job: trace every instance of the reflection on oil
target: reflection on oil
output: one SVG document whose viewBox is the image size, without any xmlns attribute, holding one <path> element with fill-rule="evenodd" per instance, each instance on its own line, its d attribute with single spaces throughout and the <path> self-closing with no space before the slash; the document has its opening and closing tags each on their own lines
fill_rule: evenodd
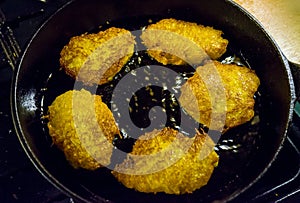
<svg viewBox="0 0 300 203">
<path fill-rule="evenodd" d="M 31 89 L 27 92 L 24 93 L 26 94 L 22 94 L 20 103 L 23 109 L 25 109 L 27 111 L 36 111 L 38 109 L 36 105 L 36 91 L 35 89 Z"/>
</svg>

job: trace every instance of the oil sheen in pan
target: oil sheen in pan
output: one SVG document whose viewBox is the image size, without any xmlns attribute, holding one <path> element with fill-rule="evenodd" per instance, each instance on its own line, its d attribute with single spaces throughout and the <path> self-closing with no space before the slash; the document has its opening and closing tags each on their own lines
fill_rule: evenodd
<svg viewBox="0 0 300 203">
<path fill-rule="evenodd" d="M 118 74 L 114 78 L 110 83 L 100 86 L 92 87 L 86 86 L 78 81 L 74 87 L 75 81 L 68 76 L 62 71 L 58 69 L 49 75 L 48 79 L 40 93 L 41 97 L 41 116 L 47 115 L 47 108 L 57 96 L 69 90 L 83 88 L 88 90 L 92 90 L 96 89 L 96 93 L 102 96 L 103 101 L 106 103 L 113 113 L 124 138 L 125 139 L 115 139 L 114 143 L 117 148 L 126 152 L 130 152 L 135 141 L 138 137 L 146 132 L 153 130 L 151 123 L 158 121 L 154 127 L 160 127 L 168 126 L 178 130 L 188 136 L 194 136 L 195 127 L 202 128 L 203 126 L 192 119 L 180 106 L 177 100 L 180 94 L 180 87 L 194 72 L 194 67 L 188 66 L 175 66 L 169 65 L 162 67 L 161 74 L 166 76 L 159 78 L 167 80 L 161 81 L 161 86 L 148 84 L 134 92 L 130 95 L 122 97 L 128 105 L 126 108 L 119 106 L 119 102 L 114 102 L 112 97 L 113 93 L 118 94 L 115 90 L 120 81 L 125 77 L 130 75 L 132 80 L 138 82 L 141 78 L 137 75 L 135 70 L 142 67 L 145 76 L 152 71 L 153 67 L 163 66 L 148 56 L 145 51 L 134 52 L 132 57 Z M 220 161 L 219 166 L 215 169 L 222 168 L 221 174 L 226 174 L 229 178 L 234 179 L 237 170 L 247 162 L 249 161 L 249 157 L 254 156 L 260 140 L 260 114 L 263 105 L 259 88 L 255 96 L 255 115 L 252 120 L 242 125 L 229 130 L 221 136 L 215 148 L 220 157 Z M 229 42 L 228 50 L 220 60 L 227 63 L 234 63 L 250 67 L 246 60 L 236 47 L 231 47 Z M 124 25 L 129 25 L 132 20 L 131 18 L 129 23 L 126 20 L 114 23 L 108 22 L 99 29 L 102 29 L 112 26 L 129 28 Z M 127 126 L 128 122 L 122 123 L 124 117 L 124 113 L 129 113 L 131 121 L 140 131 L 133 130 Z M 47 120 L 43 119 L 42 120 L 46 137 L 50 145 L 52 145 L 51 139 L 47 132 Z M 145 25 L 152 21 L 147 19 L 140 19 L 138 25 Z M 176 78 L 171 78 L 169 69 L 178 74 Z M 137 26 L 132 29 L 139 29 L 143 26 Z M 161 119 L 162 115 L 166 119 Z M 182 124 L 181 120 L 186 120 Z M 147 81 L 147 77 L 143 78 Z"/>
<path fill-rule="evenodd" d="M 146 52 L 135 52 L 133 56 L 118 74 L 114 78 L 110 83 L 96 87 L 96 93 L 102 96 L 104 102 L 106 103 L 113 113 L 120 129 L 125 139 L 115 141 L 116 146 L 125 151 L 130 151 L 132 143 L 141 135 L 156 128 L 162 128 L 166 126 L 176 129 L 188 136 L 194 136 L 195 128 L 203 128 L 203 126 L 195 121 L 181 108 L 177 98 L 179 98 L 181 85 L 183 85 L 186 79 L 194 74 L 194 68 L 189 66 L 175 66 L 169 65 L 164 67 L 160 64 L 148 56 Z M 250 153 L 258 137 L 259 127 L 260 92 L 255 95 L 256 100 L 255 109 L 255 116 L 251 121 L 228 131 L 222 136 L 216 146 L 216 150 L 219 154 L 226 153 L 235 154 L 239 157 L 244 150 L 246 154 Z M 51 72 L 45 87 L 41 89 L 42 97 L 42 114 L 47 114 L 47 108 L 58 95 L 74 88 L 78 90 L 82 88 L 89 90 L 95 89 L 95 87 L 84 86 L 84 84 L 76 82 L 76 86 L 74 86 L 75 81 L 68 76 L 62 71 Z M 130 73 L 130 79 L 138 85 L 142 87 L 135 92 L 117 92 L 116 87 L 121 80 Z M 164 81 L 159 81 L 161 85 L 149 85 L 147 75 L 151 75 L 151 71 L 155 67 L 160 67 L 161 71 L 157 73 L 165 76 L 159 77 Z M 130 120 L 141 132 L 128 128 L 128 118 L 125 122 L 121 122 L 129 111 Z M 137 75 L 135 70 L 143 66 L 144 78 L 147 85 L 140 84 L 141 78 Z M 123 98 L 124 102 L 118 102 L 112 101 L 112 94 L 124 94 Z M 235 59 L 229 63 L 234 63 L 238 62 L 241 66 L 241 60 L 235 56 L 227 57 L 225 61 L 228 63 L 230 58 Z M 169 77 L 170 70 L 179 74 L 174 78 Z M 149 128 L 152 122 L 157 124 Z M 118 106 L 121 104 L 128 104 L 128 106 Z M 46 119 L 43 121 L 46 129 Z M 153 79 L 160 79 L 155 75 Z M 186 120 L 182 124 L 181 120 Z M 167 90 L 171 87 L 172 91 Z"/>
</svg>

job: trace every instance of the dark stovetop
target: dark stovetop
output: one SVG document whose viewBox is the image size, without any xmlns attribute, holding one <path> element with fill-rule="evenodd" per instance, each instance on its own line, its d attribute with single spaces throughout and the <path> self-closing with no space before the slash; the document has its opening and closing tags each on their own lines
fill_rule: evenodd
<svg viewBox="0 0 300 203">
<path fill-rule="evenodd" d="M 0 94 L 0 203 L 26 202 L 43 203 L 70 203 L 75 201 L 63 194 L 39 174 L 25 154 L 21 146 L 13 129 L 12 119 L 10 113 L 10 86 L 12 74 L 12 70 L 8 64 L 2 62 L 0 68 L 0 85 L 1 89 Z M 300 169 L 300 154 L 298 150 L 300 147 L 300 128 L 293 124 L 300 123 L 299 117 L 295 117 L 289 136 L 284 145 L 283 149 L 275 162 L 264 177 L 260 180 L 252 187 L 233 202 L 243 202 L 247 201 L 252 202 L 300 202 L 300 175 L 298 174 Z M 5 0 L 0 2 L 0 7 L 5 15 L 8 22 L 10 22 L 16 38 L 19 43 L 22 51 L 30 38 L 41 23 L 45 19 L 58 8 L 68 0 Z M 26 18 L 23 15 L 34 14 Z M 23 16 L 20 20 L 12 21 L 18 19 L 18 16 Z"/>
</svg>

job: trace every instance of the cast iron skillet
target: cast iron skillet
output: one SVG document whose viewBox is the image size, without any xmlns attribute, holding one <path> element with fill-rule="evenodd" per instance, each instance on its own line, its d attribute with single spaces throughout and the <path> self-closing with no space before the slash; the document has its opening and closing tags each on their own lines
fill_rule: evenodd
<svg viewBox="0 0 300 203">
<path fill-rule="evenodd" d="M 12 87 L 11 102 L 15 127 L 20 141 L 29 158 L 44 177 L 64 192 L 78 200 L 86 202 L 99 202 L 103 201 L 114 202 L 199 202 L 226 201 L 232 200 L 248 188 L 264 174 L 277 155 L 285 139 L 291 119 L 295 98 L 293 81 L 288 62 L 272 39 L 255 19 L 239 6 L 229 1 L 214 0 L 206 1 L 185 0 L 163 1 L 155 0 L 147 1 L 129 0 L 125 1 L 111 0 L 78 0 L 70 3 L 59 10 L 39 29 L 27 46 L 18 68 L 15 72 Z M 125 188 L 110 175 L 109 170 L 104 168 L 93 172 L 82 170 L 75 170 L 68 164 L 63 155 L 56 147 L 52 145 L 42 116 L 46 113 L 47 107 L 55 97 L 74 86 L 74 81 L 66 76 L 59 68 L 59 52 L 71 37 L 88 31 L 92 32 L 99 29 L 99 24 L 104 28 L 114 24 L 131 30 L 135 30 L 148 24 L 148 19 L 157 20 L 169 17 L 191 21 L 221 29 L 230 43 L 228 51 L 223 57 L 237 54 L 254 69 L 261 80 L 261 85 L 257 94 L 256 113 L 260 121 L 252 126 L 251 122 L 229 131 L 223 135 L 217 146 L 220 157 L 220 162 L 207 186 L 187 195 L 144 194 Z M 238 145 L 237 150 L 231 150 L 233 145 Z"/>
</svg>

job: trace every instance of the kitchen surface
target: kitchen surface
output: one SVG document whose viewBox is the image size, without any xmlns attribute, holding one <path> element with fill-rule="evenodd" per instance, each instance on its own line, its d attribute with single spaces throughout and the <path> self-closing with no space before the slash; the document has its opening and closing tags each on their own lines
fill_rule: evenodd
<svg viewBox="0 0 300 203">
<path fill-rule="evenodd" d="M 275 40 L 278 44 L 282 51 L 285 55 L 290 61 L 295 63 L 300 64 L 300 2 L 297 0 L 235 0 L 234 1 L 242 6 L 251 13 L 254 17 L 258 19 L 269 33 Z"/>
<path fill-rule="evenodd" d="M 37 202 L 44 203 L 75 203 L 77 202 L 64 194 L 47 181 L 34 167 L 24 152 L 13 129 L 12 119 L 10 113 L 10 89 L 12 73 L 12 64 L 6 59 L 7 55 L 2 49 L 1 53 L 0 70 L 0 183 L 0 203 L 33 203 Z M 277 159 L 264 177 L 255 184 L 233 202 L 278 202 L 287 203 L 300 202 L 300 110 L 299 115 L 295 112 L 293 123 L 292 122 L 288 138 L 285 142 L 284 146 Z M 299 0 L 233 0 L 242 6 L 261 22 L 267 31 L 275 40 L 282 51 L 289 61 L 296 64 L 300 64 L 300 4 Z M 0 18 L 7 23 L 1 26 L 9 25 L 22 52 L 31 37 L 44 20 L 64 4 L 68 0 L 0 0 L 0 7 L 3 14 Z M 8 34 L 7 30 L 1 30 L 0 37 L 4 35 Z"/>
</svg>

